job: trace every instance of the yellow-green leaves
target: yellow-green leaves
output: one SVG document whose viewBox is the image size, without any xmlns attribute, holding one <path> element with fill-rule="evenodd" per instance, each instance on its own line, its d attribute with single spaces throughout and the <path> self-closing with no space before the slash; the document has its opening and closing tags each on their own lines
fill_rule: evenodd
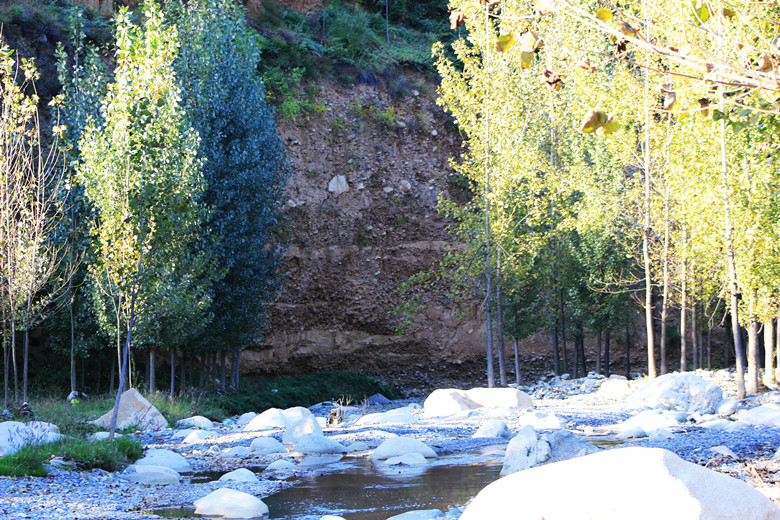
<svg viewBox="0 0 780 520">
<path fill-rule="evenodd" d="M 621 21 L 618 25 L 619 30 L 626 36 L 632 37 L 637 36 L 638 30 L 631 25 L 627 22 Z"/>
<path fill-rule="evenodd" d="M 529 69 L 534 57 L 534 52 L 536 48 L 541 47 L 542 43 L 538 36 L 534 32 L 529 30 L 522 34 L 517 43 L 520 49 L 520 55 L 521 69 L 525 70 Z"/>
<path fill-rule="evenodd" d="M 601 7 L 603 8 L 599 8 L 595 15 L 597 19 L 598 19 L 605 22 L 610 20 L 613 16 L 613 13 L 609 10 L 605 8 Z"/>
<path fill-rule="evenodd" d="M 503 53 L 509 50 L 516 42 L 513 33 L 506 34 L 508 35 L 499 36 L 496 42 L 496 52 Z"/>
<path fill-rule="evenodd" d="M 693 19 L 694 24 L 699 25 L 709 20 L 711 14 L 707 5 L 705 1 L 701 0 L 694 0 L 692 3 L 693 15 L 694 21 Z"/>
<path fill-rule="evenodd" d="M 580 130 L 584 133 L 593 133 L 598 136 L 602 137 L 613 133 L 621 128 L 620 123 L 615 120 L 611 114 L 609 115 L 603 111 L 594 109 L 587 112 L 583 118 Z"/>
</svg>

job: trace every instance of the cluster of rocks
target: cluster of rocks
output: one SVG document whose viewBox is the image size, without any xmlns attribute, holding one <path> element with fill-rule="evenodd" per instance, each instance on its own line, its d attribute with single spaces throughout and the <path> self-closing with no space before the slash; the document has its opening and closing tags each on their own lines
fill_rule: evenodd
<svg viewBox="0 0 780 520">
<path fill-rule="evenodd" d="M 583 379 L 548 378 L 528 388 L 536 400 L 519 388 L 436 389 L 421 403 L 396 403 L 375 395 L 370 406 L 352 407 L 329 403 L 310 408 L 268 409 L 259 414 L 252 412 L 217 424 L 202 416 L 186 418 L 171 429 L 154 422 L 150 404 L 139 395 L 122 396 L 119 416 L 137 420 L 149 418 L 142 436 L 148 447 L 144 457 L 116 476 L 128 484 L 153 491 L 143 498 L 149 504 L 173 503 L 194 506 L 196 515 L 254 519 L 269 513 L 261 498 L 282 485 L 294 485 L 294 476 L 306 475 L 309 459 L 327 456 L 337 460 L 344 454 L 368 458 L 378 468 L 407 467 L 421 471 L 444 455 L 489 446 L 492 456 L 500 457 L 502 478 L 487 487 L 468 506 L 410 511 L 390 518 L 394 520 L 517 518 L 565 519 L 584 516 L 603 519 L 633 517 L 727 518 L 780 519 L 780 508 L 754 487 L 725 474 L 726 462 L 720 473 L 690 462 L 690 439 L 708 439 L 702 448 L 712 460 L 737 462 L 745 453 L 740 442 L 780 444 L 780 394 L 767 394 L 742 401 L 731 398 L 730 373 L 669 374 L 648 382 L 591 375 Z M 0 451 L 3 439 L 19 437 L 21 431 L 37 431 L 40 439 L 58 435 L 53 425 L 0 422 Z M 200 486 L 186 483 L 192 471 L 216 467 L 228 469 L 219 479 Z M 780 461 L 774 462 L 770 454 L 761 464 L 761 471 L 780 480 Z M 669 498 L 647 503 L 647 489 Z M 560 489 L 567 489 L 567 500 L 560 500 Z M 341 520 L 329 514 L 320 520 Z"/>
</svg>

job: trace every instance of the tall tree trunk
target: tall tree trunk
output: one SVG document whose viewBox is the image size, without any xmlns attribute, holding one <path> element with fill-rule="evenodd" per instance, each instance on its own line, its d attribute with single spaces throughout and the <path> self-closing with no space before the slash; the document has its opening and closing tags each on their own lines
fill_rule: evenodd
<svg viewBox="0 0 780 520">
<path fill-rule="evenodd" d="M 688 310 L 687 295 L 688 291 L 687 286 L 687 265 L 688 261 L 686 253 L 687 245 L 687 229 L 683 227 L 682 232 L 684 253 L 683 253 L 681 271 L 681 289 L 680 330 L 681 343 L 680 362 L 680 372 L 685 372 L 687 369 L 687 359 L 688 355 L 687 348 L 688 329 L 687 324 Z"/>
<path fill-rule="evenodd" d="M 14 393 L 14 403 L 19 405 L 19 395 L 18 372 L 18 366 L 16 356 L 16 332 L 14 320 L 14 316 L 11 316 L 11 327 L 10 325 L 11 341 L 10 343 L 11 347 L 11 353 L 13 373 Z"/>
<path fill-rule="evenodd" d="M 562 370 L 567 373 L 570 370 L 568 362 L 567 353 L 566 330 L 565 309 L 564 292 L 563 288 L 559 288 L 560 296 L 560 307 L 561 327 L 562 349 Z"/>
<path fill-rule="evenodd" d="M 660 374 L 666 374 L 668 370 L 666 355 L 667 347 L 667 324 L 669 293 L 669 251 L 670 229 L 669 206 L 669 188 L 668 182 L 665 189 L 664 208 L 664 233 L 663 256 L 663 290 L 661 316 L 661 335 L 659 348 L 660 354 Z"/>
<path fill-rule="evenodd" d="M 4 365 L 3 369 L 4 377 L 4 409 L 9 409 L 10 392 L 9 377 L 9 371 L 10 351 L 7 342 L 4 337 L 3 346 L 3 351 Z"/>
<path fill-rule="evenodd" d="M 650 133 L 649 78 L 645 77 L 644 99 L 645 119 L 643 156 L 644 168 L 644 221 L 642 237 L 643 258 L 645 281 L 645 315 L 647 342 L 647 355 L 648 377 L 653 380 L 656 376 L 655 353 L 652 298 L 652 280 L 650 250 L 651 218 L 651 191 L 652 181 L 651 176 Z"/>
<path fill-rule="evenodd" d="M 747 393 L 752 394 L 757 394 L 759 390 L 759 349 L 758 345 L 759 327 L 757 313 L 758 295 L 758 291 L 757 287 L 753 287 L 750 292 L 749 307 L 748 349 L 748 359 L 746 389 Z"/>
<path fill-rule="evenodd" d="M 77 390 L 76 368 L 75 353 L 75 326 L 73 314 L 73 303 L 72 288 L 71 290 L 71 297 L 68 304 L 70 332 L 70 381 L 71 393 L 76 392 Z"/>
<path fill-rule="evenodd" d="M 172 400 L 175 394 L 175 361 L 176 357 L 175 352 L 175 348 L 172 347 L 170 350 L 170 379 L 169 396 Z"/>
<path fill-rule="evenodd" d="M 149 393 L 154 394 L 156 390 L 156 347 L 150 347 L 148 365 L 149 363 Z"/>
<path fill-rule="evenodd" d="M 556 323 L 553 328 L 552 335 L 553 349 L 553 353 L 554 371 L 556 375 L 561 375 L 560 364 L 559 350 L 558 339 L 558 324 L 556 319 Z"/>
<path fill-rule="evenodd" d="M 515 374 L 515 384 L 520 386 L 520 376 L 519 357 L 519 353 L 518 340 L 515 336 L 513 343 L 514 362 Z"/>
<path fill-rule="evenodd" d="M 610 369 L 610 351 L 611 331 L 607 330 L 605 335 L 604 356 L 604 375 L 609 378 L 611 374 Z"/>
<path fill-rule="evenodd" d="M 500 386 L 507 387 L 507 382 L 505 360 L 505 351 L 503 325 L 502 281 L 501 260 L 501 253 L 499 249 L 497 256 L 496 290 L 497 316 L 496 315 L 497 324 L 498 354 L 499 374 Z"/>
<path fill-rule="evenodd" d="M 697 324 L 697 309 L 696 288 L 695 284 L 691 291 L 691 300 L 690 304 L 691 316 L 690 315 L 691 323 L 691 338 L 693 350 L 693 366 L 694 370 L 701 368 L 701 362 L 699 356 L 698 329 Z M 694 271 L 695 265 L 692 260 L 691 270 Z M 691 278 L 694 279 L 694 272 L 691 273 Z"/>
<path fill-rule="evenodd" d="M 485 279 L 486 289 L 485 312 L 487 340 L 486 344 L 487 366 L 487 378 L 488 388 L 495 387 L 495 379 L 493 363 L 494 354 L 493 349 L 492 326 L 492 308 L 491 249 L 490 192 L 491 156 L 489 107 L 490 95 L 490 84 L 487 82 L 484 103 L 485 151 L 485 173 L 484 200 L 485 214 L 484 218 L 485 234 Z M 484 21 L 486 30 L 493 30 L 489 9 L 486 3 Z M 486 70 L 490 71 L 490 46 L 486 45 L 484 66 Z"/>
<path fill-rule="evenodd" d="M 776 376 L 774 368 L 775 362 L 774 355 L 775 357 L 775 320 L 769 317 L 764 324 L 764 331 L 765 367 L 764 380 L 766 385 L 776 384 Z"/>
<path fill-rule="evenodd" d="M 237 391 L 239 389 L 240 381 L 240 370 L 241 352 L 241 348 L 239 347 L 237 348 L 236 357 L 236 370 L 235 387 Z"/>
<path fill-rule="evenodd" d="M 596 367 L 596 373 L 601 375 L 602 371 L 602 331 L 598 331 L 597 338 L 597 344 Z"/>
<path fill-rule="evenodd" d="M 109 390 L 109 394 L 114 394 L 115 384 L 116 361 L 116 360 L 112 352 L 111 359 L 110 377 Z"/>
</svg>

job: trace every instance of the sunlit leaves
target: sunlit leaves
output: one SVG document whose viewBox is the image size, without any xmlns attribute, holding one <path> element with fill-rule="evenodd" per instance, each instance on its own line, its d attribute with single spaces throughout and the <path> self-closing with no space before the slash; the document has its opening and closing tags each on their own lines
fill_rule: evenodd
<svg viewBox="0 0 780 520">
<path fill-rule="evenodd" d="M 613 13 L 609 10 L 605 8 L 601 7 L 603 8 L 599 8 L 595 15 L 597 19 L 598 19 L 605 22 L 608 21 L 613 18 Z"/>
<path fill-rule="evenodd" d="M 693 21 L 696 25 L 700 25 L 708 21 L 711 15 L 706 0 L 693 0 L 692 4 L 693 16 Z"/>
<path fill-rule="evenodd" d="M 509 33 L 509 34 L 498 37 L 496 43 L 496 52 L 503 53 L 509 50 L 516 42 L 513 33 Z"/>
</svg>

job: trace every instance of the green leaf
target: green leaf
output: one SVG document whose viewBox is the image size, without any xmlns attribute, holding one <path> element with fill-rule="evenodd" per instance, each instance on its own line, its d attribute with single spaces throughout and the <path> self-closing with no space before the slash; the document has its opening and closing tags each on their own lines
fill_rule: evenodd
<svg viewBox="0 0 780 520">
<path fill-rule="evenodd" d="M 585 114 L 582 121 L 580 130 L 584 133 L 589 133 L 596 132 L 594 131 L 607 121 L 606 115 L 603 111 L 591 110 Z"/>
<path fill-rule="evenodd" d="M 612 19 L 613 15 L 611 11 L 607 9 L 602 7 L 603 8 L 599 8 L 595 15 L 597 19 L 598 19 L 605 22 L 611 19 Z"/>
<path fill-rule="evenodd" d="M 498 37 L 496 44 L 496 52 L 503 53 L 509 50 L 516 42 L 513 32 L 508 34 Z"/>
<path fill-rule="evenodd" d="M 693 4 L 694 24 L 699 25 L 709 20 L 711 14 L 708 7 L 706 3 L 702 2 L 702 0 L 696 0 Z"/>
<path fill-rule="evenodd" d="M 525 70 L 529 69 L 533 60 L 534 56 L 533 52 L 522 51 L 520 54 L 521 70 Z"/>
<path fill-rule="evenodd" d="M 601 126 L 596 129 L 595 134 L 601 137 L 611 134 L 621 129 L 623 126 L 610 115 L 607 119 Z"/>
</svg>

